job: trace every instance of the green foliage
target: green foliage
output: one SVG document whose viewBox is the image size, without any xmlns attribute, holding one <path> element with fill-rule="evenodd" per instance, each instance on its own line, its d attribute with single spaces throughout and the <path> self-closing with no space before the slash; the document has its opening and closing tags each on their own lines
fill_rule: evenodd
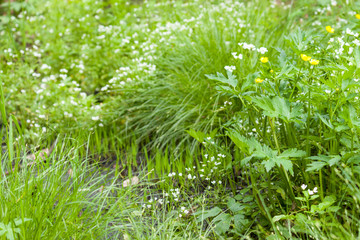
<svg viewBox="0 0 360 240">
<path fill-rule="evenodd" d="M 231 73 L 233 72 L 227 71 L 227 76 L 229 77 L 225 77 L 222 73 L 217 73 L 217 76 L 213 75 L 205 75 L 208 79 L 218 81 L 222 83 L 228 84 L 234 88 L 238 85 L 238 81 L 235 76 Z M 224 86 L 223 87 L 224 89 Z"/>
<path fill-rule="evenodd" d="M 7 239 L 12 240 L 16 239 L 19 235 L 17 235 L 21 233 L 20 228 L 18 228 L 20 225 L 28 221 L 31 221 L 31 219 L 23 218 L 25 219 L 18 218 L 16 219 L 6 225 L 4 223 L 0 222 L 0 236 L 6 236 Z"/>
<path fill-rule="evenodd" d="M 359 99 L 360 49 L 359 34 L 360 24 L 359 5 L 356 1 L 329 0 L 309 1 L 234 1 L 199 0 L 183 1 L 114 1 L 67 0 L 63 1 L 29 0 L 25 1 L 6 1 L 0 4 L 0 138 L 2 142 L 0 170 L 0 238 L 9 239 L 233 239 L 357 239 L 359 235 L 360 211 L 360 140 Z"/>
</svg>

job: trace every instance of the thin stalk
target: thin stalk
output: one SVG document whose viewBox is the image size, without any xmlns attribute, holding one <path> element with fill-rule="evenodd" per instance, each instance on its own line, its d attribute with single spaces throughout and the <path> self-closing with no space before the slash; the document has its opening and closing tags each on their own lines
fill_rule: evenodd
<svg viewBox="0 0 360 240">
<path fill-rule="evenodd" d="M 310 141 L 310 119 L 311 115 L 310 106 L 311 108 L 310 103 L 311 91 L 309 87 L 308 97 L 308 101 L 307 116 L 306 128 L 307 126 L 306 135 L 307 136 L 306 149 L 307 157 L 309 157 L 311 156 Z"/>
<path fill-rule="evenodd" d="M 273 223 L 272 218 L 265 204 L 264 200 L 261 195 L 259 191 L 256 186 L 256 181 L 252 173 L 252 171 L 250 168 L 249 170 L 251 181 L 252 190 L 254 197 L 255 198 L 262 213 L 268 220 L 271 224 L 273 229 L 277 236 L 279 234 L 274 222 Z"/>
<path fill-rule="evenodd" d="M 288 186 L 287 186 L 291 196 L 292 200 L 295 200 L 295 196 L 293 192 L 292 187 L 291 181 L 286 171 L 282 165 L 281 167 L 280 174 L 281 174 L 284 179 L 285 177 L 286 182 Z M 278 140 L 276 133 L 276 131 L 272 120 L 274 119 L 269 118 L 269 123 L 271 127 L 273 134 L 274 140 L 277 147 L 278 153 L 280 154 L 281 152 Z"/>
<path fill-rule="evenodd" d="M 320 187 L 320 197 L 322 201 L 324 198 L 324 191 L 322 175 L 322 171 L 320 168 L 319 173 Z"/>
<path fill-rule="evenodd" d="M 273 135 L 273 136 L 275 143 L 277 149 L 279 154 L 281 153 L 280 147 L 277 136 L 275 127 L 274 126 L 273 119 L 269 117 L 269 123 L 271 127 Z"/>
</svg>

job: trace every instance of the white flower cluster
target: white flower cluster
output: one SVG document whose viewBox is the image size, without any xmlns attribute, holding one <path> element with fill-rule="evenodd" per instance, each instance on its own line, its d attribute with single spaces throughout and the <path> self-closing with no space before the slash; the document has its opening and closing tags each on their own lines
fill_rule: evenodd
<svg viewBox="0 0 360 240">
<path fill-rule="evenodd" d="M 223 68 L 227 71 L 232 72 L 236 70 L 236 67 L 234 66 L 226 66 Z"/>
<path fill-rule="evenodd" d="M 243 59 L 243 55 L 241 54 L 236 53 L 238 52 L 233 52 L 231 53 L 234 58 L 237 59 L 241 59 L 239 60 Z"/>
<path fill-rule="evenodd" d="M 189 214 L 189 210 L 185 209 L 187 208 L 183 206 L 181 208 L 181 213 L 179 213 L 179 217 L 181 217 L 185 216 Z"/>
<path fill-rule="evenodd" d="M 268 49 L 264 47 L 256 48 L 256 46 L 252 44 L 249 44 L 245 42 L 241 42 L 243 43 L 239 43 L 237 44 L 243 48 L 243 49 L 247 50 L 256 51 L 262 54 L 262 55 L 266 53 L 267 51 L 268 53 Z"/>
<path fill-rule="evenodd" d="M 308 189 L 308 191 L 309 195 L 313 195 L 318 192 L 318 188 L 316 187 L 315 186 L 313 190 Z M 302 183 L 301 187 L 304 191 L 305 190 L 307 189 L 307 185 L 303 184 Z"/>
</svg>

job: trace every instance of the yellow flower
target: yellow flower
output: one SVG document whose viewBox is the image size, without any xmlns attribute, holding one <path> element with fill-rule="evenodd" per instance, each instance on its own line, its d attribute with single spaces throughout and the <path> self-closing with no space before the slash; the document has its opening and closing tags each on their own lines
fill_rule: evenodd
<svg viewBox="0 0 360 240">
<path fill-rule="evenodd" d="M 260 60 L 262 63 L 267 63 L 269 61 L 268 58 L 269 57 L 261 57 Z"/>
<path fill-rule="evenodd" d="M 312 58 L 311 57 L 304 54 L 301 54 L 301 59 L 304 61 L 308 61 Z"/>
<path fill-rule="evenodd" d="M 318 65 L 319 64 L 319 60 L 313 59 L 311 59 L 310 62 L 311 65 Z"/>
<path fill-rule="evenodd" d="M 257 83 L 261 83 L 265 80 L 258 78 L 256 78 L 255 81 Z"/>
<path fill-rule="evenodd" d="M 273 73 L 275 71 L 272 69 L 271 68 L 270 73 Z"/>
<path fill-rule="evenodd" d="M 335 30 L 333 30 L 335 29 L 330 26 L 326 26 L 326 31 L 330 33 L 334 33 Z"/>
<path fill-rule="evenodd" d="M 360 14 L 356 14 L 355 17 L 360 20 Z"/>
</svg>

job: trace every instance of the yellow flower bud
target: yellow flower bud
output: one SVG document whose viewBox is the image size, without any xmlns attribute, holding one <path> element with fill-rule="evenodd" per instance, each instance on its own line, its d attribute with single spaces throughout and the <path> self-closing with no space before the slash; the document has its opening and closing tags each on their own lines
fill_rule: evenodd
<svg viewBox="0 0 360 240">
<path fill-rule="evenodd" d="M 258 78 L 256 78 L 255 81 L 257 83 L 261 83 L 265 80 Z"/>
<path fill-rule="evenodd" d="M 356 14 L 355 17 L 360 20 L 360 14 Z"/>
</svg>

